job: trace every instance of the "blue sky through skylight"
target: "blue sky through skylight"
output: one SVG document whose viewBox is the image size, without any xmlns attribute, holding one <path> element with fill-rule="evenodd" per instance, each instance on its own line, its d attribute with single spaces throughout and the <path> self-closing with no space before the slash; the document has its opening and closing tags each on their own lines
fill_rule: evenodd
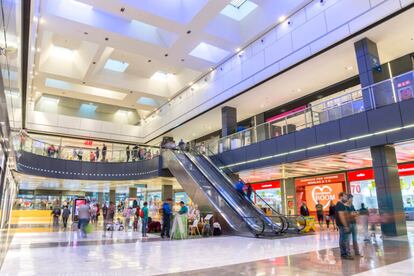
<svg viewBox="0 0 414 276">
<path fill-rule="evenodd" d="M 128 63 L 116 60 L 110 59 L 108 59 L 104 67 L 106 69 L 118 72 L 124 72 L 127 68 L 129 65 Z"/>
<path fill-rule="evenodd" d="M 249 14 L 258 7 L 258 5 L 250 1 L 246 1 L 246 2 L 242 4 L 239 8 L 237 8 L 231 4 L 227 5 L 220 13 L 235 20 L 240 21 L 242 20 Z"/>
</svg>

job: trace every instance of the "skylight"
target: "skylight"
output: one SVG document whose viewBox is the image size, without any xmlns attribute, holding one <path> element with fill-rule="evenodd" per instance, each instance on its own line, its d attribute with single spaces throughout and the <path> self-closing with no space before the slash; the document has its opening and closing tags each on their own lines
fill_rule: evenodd
<svg viewBox="0 0 414 276">
<path fill-rule="evenodd" d="M 202 42 L 190 52 L 190 55 L 195 57 L 209 61 L 215 63 L 217 63 L 223 59 L 230 54 L 228 51 L 222 49 L 204 42 Z"/>
<path fill-rule="evenodd" d="M 91 103 L 82 103 L 80 106 L 80 111 L 83 113 L 92 113 L 96 111 L 97 107 L 97 106 Z"/>
<path fill-rule="evenodd" d="M 137 101 L 136 103 L 144 105 L 153 106 L 158 106 L 157 102 L 154 99 L 146 97 L 140 97 Z"/>
<path fill-rule="evenodd" d="M 116 111 L 115 115 L 122 116 L 128 116 L 129 112 L 128 110 L 120 109 Z"/>
<path fill-rule="evenodd" d="M 57 57 L 68 59 L 72 59 L 74 55 L 74 51 L 71 49 L 54 45 L 52 45 L 50 52 L 52 56 Z"/>
<path fill-rule="evenodd" d="M 233 1 L 223 9 L 220 13 L 234 20 L 239 21 L 243 20 L 245 17 L 258 7 L 258 5 L 248 0 L 244 1 Z M 239 2 L 237 3 L 243 2 L 238 6 L 232 4 L 232 3 L 235 2 Z"/>
<path fill-rule="evenodd" d="M 232 0 L 230 3 L 230 5 L 234 6 L 236 8 L 240 8 L 240 6 L 241 6 L 246 2 L 248 1 L 246 0 Z"/>
<path fill-rule="evenodd" d="M 42 96 L 41 98 L 42 102 L 49 104 L 53 104 L 56 105 L 58 104 L 60 100 L 59 98 L 55 98 L 46 96 Z"/>
<path fill-rule="evenodd" d="M 127 68 L 129 65 L 128 63 L 116 60 L 110 59 L 108 59 L 104 67 L 106 69 L 118 72 L 124 72 Z"/>
<path fill-rule="evenodd" d="M 151 79 L 155 80 L 166 81 L 168 78 L 169 74 L 165 72 L 162 71 L 158 71 L 154 73 L 151 77 Z"/>
</svg>

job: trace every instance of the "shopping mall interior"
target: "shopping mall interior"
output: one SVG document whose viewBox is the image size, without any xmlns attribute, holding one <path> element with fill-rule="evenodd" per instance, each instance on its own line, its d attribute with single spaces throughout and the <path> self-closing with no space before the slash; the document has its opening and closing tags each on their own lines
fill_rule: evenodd
<svg viewBox="0 0 414 276">
<path fill-rule="evenodd" d="M 0 275 L 346 275 L 411 275 L 414 264 L 414 28 L 414 0 L 64 0 L 2 0 L 0 21 L 3 31 L 0 39 Z"/>
</svg>

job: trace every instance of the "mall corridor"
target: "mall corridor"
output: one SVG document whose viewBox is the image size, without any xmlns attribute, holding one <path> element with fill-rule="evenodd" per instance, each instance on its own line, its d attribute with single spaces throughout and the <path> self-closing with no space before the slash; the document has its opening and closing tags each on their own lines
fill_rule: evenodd
<svg viewBox="0 0 414 276">
<path fill-rule="evenodd" d="M 0 5 L 0 165 L 0 276 L 205 275 L 287 276 L 362 275 L 401 276 L 414 273 L 414 0 L 18 0 L 1 0 Z"/>
</svg>

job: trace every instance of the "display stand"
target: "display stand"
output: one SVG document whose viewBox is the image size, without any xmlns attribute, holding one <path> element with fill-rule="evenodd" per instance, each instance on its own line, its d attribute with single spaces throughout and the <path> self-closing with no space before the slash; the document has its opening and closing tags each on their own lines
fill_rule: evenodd
<svg viewBox="0 0 414 276">
<path fill-rule="evenodd" d="M 315 222 L 315 218 L 311 216 L 306 216 L 304 217 L 305 219 L 305 227 L 302 231 L 306 233 L 311 231 L 315 232 L 316 231 Z"/>
<path fill-rule="evenodd" d="M 186 214 L 180 215 L 181 214 L 176 214 L 174 217 L 171 233 L 171 239 L 186 239 L 188 234 L 187 221 L 187 216 Z"/>
</svg>

